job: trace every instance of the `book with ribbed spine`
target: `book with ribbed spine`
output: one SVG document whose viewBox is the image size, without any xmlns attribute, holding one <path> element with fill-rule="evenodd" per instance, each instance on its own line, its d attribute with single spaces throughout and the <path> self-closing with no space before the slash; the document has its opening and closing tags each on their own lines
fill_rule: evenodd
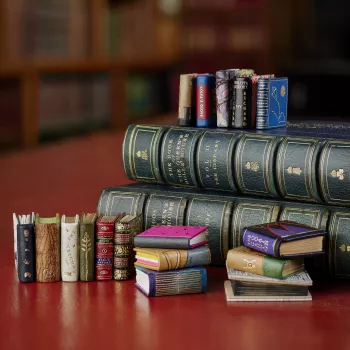
<svg viewBox="0 0 350 350">
<path fill-rule="evenodd" d="M 155 271 L 138 267 L 136 267 L 136 285 L 142 292 L 148 296 L 165 296 L 186 294 L 201 293 L 206 292 L 207 286 L 207 276 L 206 269 L 202 267 L 189 268 L 185 269 L 166 271 Z"/>
</svg>

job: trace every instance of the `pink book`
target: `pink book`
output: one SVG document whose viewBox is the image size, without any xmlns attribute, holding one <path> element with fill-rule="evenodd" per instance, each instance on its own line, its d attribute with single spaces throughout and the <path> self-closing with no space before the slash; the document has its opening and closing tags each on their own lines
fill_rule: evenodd
<svg viewBox="0 0 350 350">
<path fill-rule="evenodd" d="M 191 249 L 206 244 L 207 242 L 208 226 L 154 226 L 149 229 L 141 233 L 135 237 L 134 242 L 136 247 L 179 249 Z"/>
</svg>

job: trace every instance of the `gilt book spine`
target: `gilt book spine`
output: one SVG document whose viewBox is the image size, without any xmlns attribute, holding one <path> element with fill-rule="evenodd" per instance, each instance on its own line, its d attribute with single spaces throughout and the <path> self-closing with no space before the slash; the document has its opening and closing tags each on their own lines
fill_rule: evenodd
<svg viewBox="0 0 350 350">
<path fill-rule="evenodd" d="M 198 75 L 196 79 L 196 103 L 197 127 L 211 127 L 216 126 L 216 101 L 215 80 L 215 76 L 210 74 L 206 74 L 204 75 Z"/>
<path fill-rule="evenodd" d="M 231 122 L 232 128 L 251 128 L 251 113 L 252 85 L 250 77 L 237 77 L 234 82 L 233 93 L 232 121 Z"/>
<path fill-rule="evenodd" d="M 180 75 L 179 99 L 178 122 L 179 126 L 196 126 L 196 79 L 197 73 L 191 74 L 184 74 Z"/>
</svg>

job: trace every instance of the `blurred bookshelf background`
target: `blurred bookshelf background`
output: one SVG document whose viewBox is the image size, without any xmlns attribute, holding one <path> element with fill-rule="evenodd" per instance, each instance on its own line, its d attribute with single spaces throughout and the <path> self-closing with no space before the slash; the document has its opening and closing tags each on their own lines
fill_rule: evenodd
<svg viewBox="0 0 350 350">
<path fill-rule="evenodd" d="M 97 131 L 123 128 L 129 123 L 173 114 L 176 119 L 178 99 L 179 74 L 187 72 L 212 72 L 226 68 L 253 68 L 259 73 L 273 73 L 290 77 L 289 114 L 296 118 L 348 117 L 347 88 L 341 89 L 343 77 L 350 73 L 350 51 L 347 41 L 350 27 L 345 1 L 335 0 L 105 0 L 1 0 L 0 8 L 0 151 L 32 147 L 44 142 Z"/>
</svg>

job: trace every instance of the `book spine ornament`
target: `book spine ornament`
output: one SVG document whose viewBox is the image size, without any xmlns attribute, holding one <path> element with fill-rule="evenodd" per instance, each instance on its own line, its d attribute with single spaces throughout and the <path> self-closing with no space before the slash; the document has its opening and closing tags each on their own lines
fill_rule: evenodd
<svg viewBox="0 0 350 350">
<path fill-rule="evenodd" d="M 184 74 L 180 75 L 179 99 L 178 122 L 179 126 L 196 126 L 196 78 L 197 74 L 193 73 L 194 74 Z"/>
<path fill-rule="evenodd" d="M 97 226 L 96 233 L 96 243 L 95 252 L 96 256 L 95 265 L 95 272 L 96 280 L 112 280 L 113 264 L 113 250 L 114 228 L 114 222 L 100 222 L 98 221 L 96 225 Z"/>
<path fill-rule="evenodd" d="M 18 224 L 16 228 L 17 234 L 17 248 L 18 266 L 17 270 L 18 276 L 19 281 L 25 283 L 31 282 L 35 282 L 36 278 L 36 267 L 35 244 L 35 239 L 34 224 Z"/>
<path fill-rule="evenodd" d="M 251 110 L 252 88 L 251 79 L 248 77 L 237 77 L 234 82 L 233 93 L 233 97 L 232 120 L 232 128 L 251 128 Z"/>
<path fill-rule="evenodd" d="M 270 126 L 268 125 L 269 109 L 269 79 L 267 78 L 260 78 L 258 79 L 257 88 L 257 107 L 256 128 L 259 129 L 266 129 Z"/>
<path fill-rule="evenodd" d="M 216 101 L 215 80 L 215 76 L 210 74 L 204 75 L 198 75 L 196 79 L 196 103 L 197 127 L 209 127 L 216 126 Z"/>
<path fill-rule="evenodd" d="M 279 258 L 279 246 L 280 240 L 277 238 L 272 238 L 261 235 L 255 232 L 249 231 L 251 230 L 246 229 L 243 234 L 243 244 L 244 246 L 271 256 L 274 257 Z"/>
<path fill-rule="evenodd" d="M 93 281 L 95 274 L 95 221 L 91 223 L 86 223 L 82 222 L 80 225 L 80 254 L 79 258 L 80 262 L 80 281 Z"/>
<path fill-rule="evenodd" d="M 36 282 L 54 282 L 59 281 L 61 276 L 60 263 L 60 224 L 56 223 L 38 223 L 38 221 L 35 225 L 36 241 Z"/>
</svg>

